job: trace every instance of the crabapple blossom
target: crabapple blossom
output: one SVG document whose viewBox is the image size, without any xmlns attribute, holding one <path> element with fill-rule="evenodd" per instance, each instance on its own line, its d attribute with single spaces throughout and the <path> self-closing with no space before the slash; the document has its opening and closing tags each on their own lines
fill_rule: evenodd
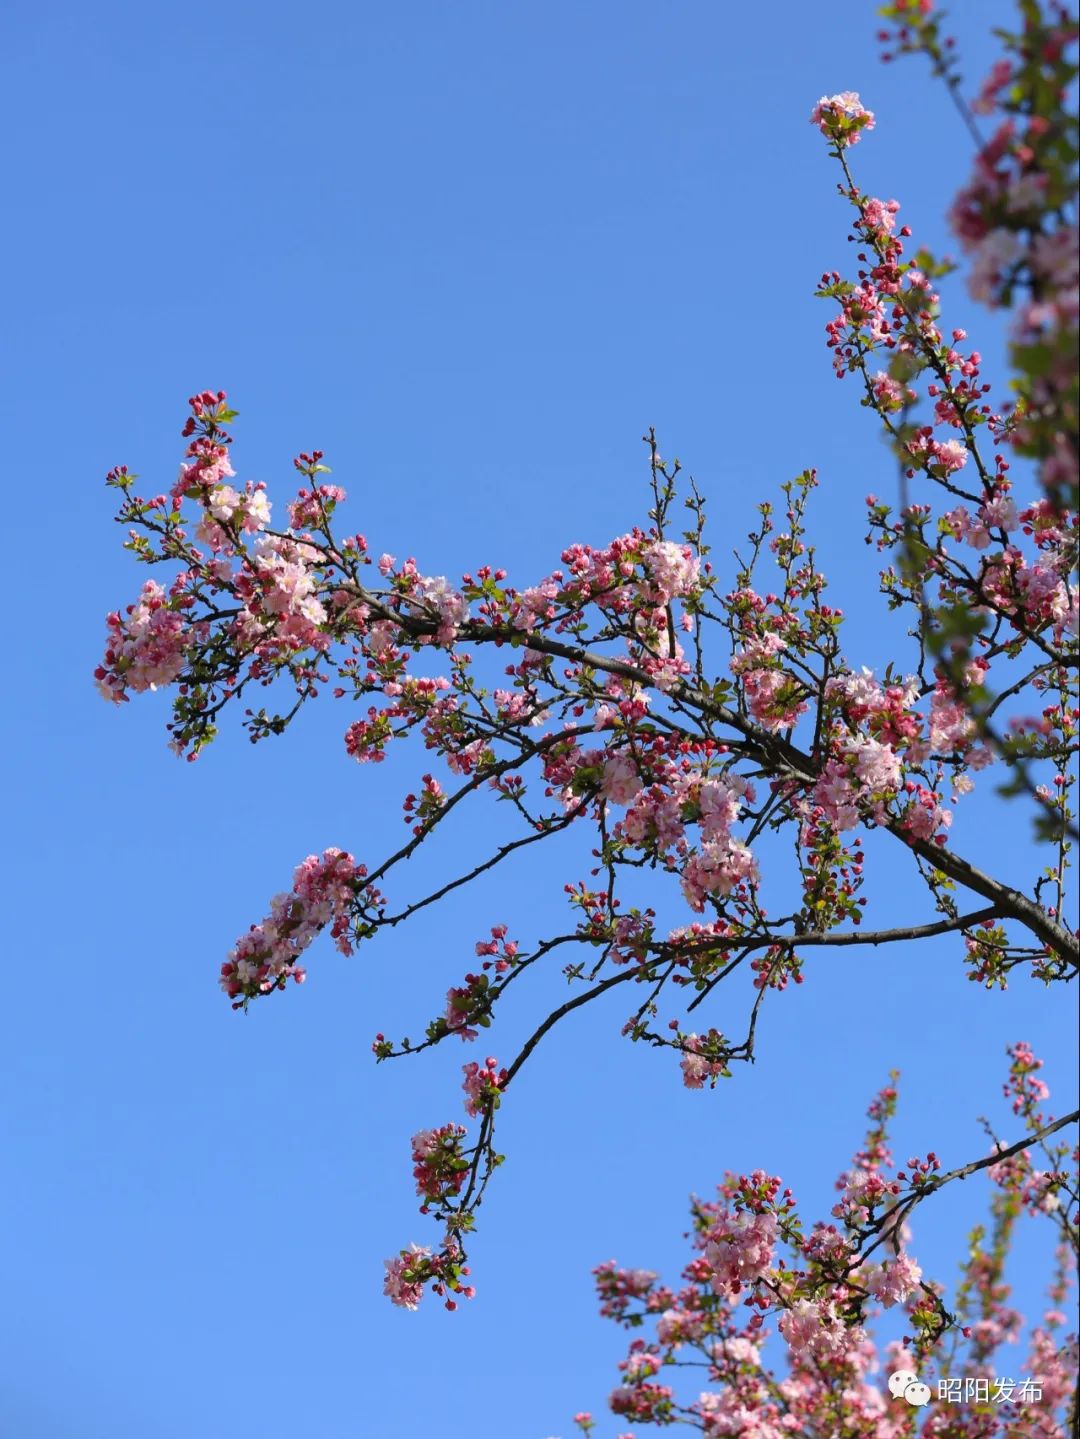
<svg viewBox="0 0 1080 1439">
<path fill-rule="evenodd" d="M 1020 1316 L 1009 1307 L 1001 1270 L 1013 1235 L 1015 1177 L 1003 1161 L 985 1160 L 949 1173 L 944 1183 L 982 1168 L 991 1181 L 991 1242 L 982 1226 L 974 1231 L 954 1298 L 940 1284 L 924 1285 L 921 1268 L 905 1251 L 879 1259 L 881 1238 L 898 1237 L 894 1211 L 911 1212 L 927 1198 L 925 1160 L 908 1164 L 917 1174 L 894 1169 L 887 1136 L 898 1098 L 895 1074 L 867 1108 L 870 1127 L 842 1183 L 867 1191 L 869 1177 L 882 1180 L 872 1208 L 859 1204 L 844 1211 L 840 1230 L 833 1224 L 804 1225 L 791 1192 L 764 1173 L 725 1178 L 716 1203 L 692 1200 L 692 1253 L 677 1288 L 669 1288 L 651 1271 L 621 1269 L 612 1261 L 594 1270 L 601 1313 L 633 1333 L 618 1385 L 607 1400 L 611 1414 L 663 1426 L 678 1419 L 703 1434 L 778 1439 L 801 1434 L 857 1439 L 898 1439 L 979 1433 L 980 1439 L 1064 1439 L 1063 1411 L 1073 1396 L 1077 1364 L 1077 1336 L 1062 1333 L 1065 1317 L 1054 1308 L 1031 1331 L 1026 1373 L 1039 1376 L 1028 1397 L 1014 1381 L 1003 1382 L 993 1404 L 962 1410 L 952 1404 L 931 1406 L 918 1432 L 887 1376 L 923 1376 L 933 1397 L 939 1377 L 1003 1373 L 998 1349 L 1019 1339 Z M 1039 1062 L 1026 1045 L 1015 1045 L 1006 1093 L 1026 1111 L 1043 1096 L 1031 1083 Z M 1072 1281 L 1074 1242 L 1060 1247 L 1048 1297 L 1058 1306 Z M 883 1311 L 902 1308 L 906 1337 L 881 1344 L 875 1332 Z M 1051 1150 L 1055 1178 L 1063 1182 L 1070 1145 Z M 1041 1223 L 1060 1223 L 1058 1215 L 1031 1211 Z M 780 1353 L 767 1343 L 774 1331 L 784 1343 Z M 872 1209 L 881 1201 L 888 1207 L 876 1221 Z"/>
<path fill-rule="evenodd" d="M 147 581 L 137 602 L 127 608 L 126 619 L 118 613 L 109 614 L 107 621 L 109 635 L 103 664 L 94 671 L 100 693 L 107 699 L 117 702 L 127 699 L 129 690 L 137 693 L 171 683 L 183 670 L 186 660 L 186 652 L 192 636 L 182 614 L 168 606 L 165 593 L 154 581 Z"/>
<path fill-rule="evenodd" d="M 921 1267 L 906 1255 L 900 1254 L 895 1260 L 871 1266 L 864 1274 L 863 1281 L 867 1289 L 887 1308 L 906 1300 L 916 1288 L 922 1275 Z"/>
<path fill-rule="evenodd" d="M 239 1007 L 252 998 L 283 986 L 286 979 L 302 982 L 307 973 L 295 963 L 322 929 L 328 926 L 340 952 L 348 957 L 353 951 L 350 929 L 351 906 L 367 872 L 363 865 L 357 865 L 352 855 L 336 849 L 327 849 L 321 859 L 311 855 L 296 868 L 291 893 L 274 896 L 269 916 L 240 938 L 221 969 L 220 985 Z"/>
<path fill-rule="evenodd" d="M 874 115 L 862 103 L 857 93 L 848 91 L 828 97 L 822 97 L 813 108 L 810 118 L 811 123 L 818 126 L 824 136 L 831 139 L 841 148 L 858 143 L 860 131 L 872 129 L 875 123 Z"/>
<path fill-rule="evenodd" d="M 503 1159 L 494 1142 L 518 1070 L 562 1018 L 619 988 L 621 1033 L 660 1052 L 699 1091 L 766 1057 L 760 1016 L 820 975 L 818 950 L 866 945 L 895 956 L 935 939 L 980 986 L 1065 983 L 1080 965 L 1071 914 L 1077 745 L 1076 286 L 1074 47 L 1077 25 L 1062 7 L 1031 2 L 977 101 L 991 122 L 950 214 L 976 298 L 1013 314 L 1008 383 L 988 380 L 982 351 L 948 316 L 947 264 L 915 240 L 899 201 L 865 193 L 853 168 L 853 147 L 876 123 L 855 91 L 823 97 L 812 110 L 851 216 L 852 261 L 820 276 L 829 362 L 879 427 L 893 456 L 864 513 L 882 606 L 853 636 L 817 558 L 822 479 L 814 469 L 769 481 L 747 537 L 713 547 L 703 492 L 646 436 L 651 503 L 633 527 L 569 540 L 538 574 L 491 561 L 455 577 L 403 550 L 399 559 L 338 522 L 348 500 L 316 449 L 294 458 L 296 492 L 276 497 L 234 468 L 233 411 L 223 390 L 190 398 L 177 480 L 144 498 L 126 466 L 109 471 L 128 545 L 138 562 L 168 568 L 107 620 L 106 650 L 94 678 L 106 700 L 167 688 L 171 748 L 194 760 L 234 713 L 253 744 L 284 734 L 315 698 L 346 707 L 334 733 L 348 760 L 407 767 L 389 843 L 377 806 L 365 811 L 363 862 L 336 848 L 308 857 L 228 954 L 219 983 L 236 1009 L 305 980 L 307 952 L 324 927 L 345 956 L 471 887 L 492 897 L 515 864 L 542 885 L 556 845 L 568 858 L 553 897 L 568 917 L 550 925 L 538 900 L 535 935 L 482 916 L 466 942 L 447 924 L 426 964 L 446 964 L 411 1040 L 374 1039 L 379 1063 L 494 1028 L 511 984 L 520 1015 L 552 979 L 560 1002 L 528 1023 L 516 1056 L 463 1065 L 466 1118 L 414 1135 L 410 1152 L 418 1195 L 443 1231 L 441 1247 L 414 1247 L 385 1262 L 387 1297 L 411 1309 L 429 1287 L 454 1306 L 481 1201 Z M 631 1351 L 613 1404 L 642 1423 L 688 1422 L 707 1434 L 820 1434 L 899 1439 L 898 1421 L 870 1380 L 874 1306 L 902 1311 L 911 1358 L 929 1358 L 957 1318 L 908 1252 L 907 1214 L 955 1176 L 931 1153 L 894 1172 L 884 1132 L 896 1094 L 882 1090 L 865 1144 L 841 1178 L 830 1221 L 803 1227 L 790 1193 L 763 1170 L 724 1179 L 716 1202 L 694 1202 L 694 1252 L 678 1290 L 648 1272 L 602 1265 L 596 1276 L 605 1313 L 635 1327 L 657 1321 L 657 1341 Z M 1010 1084 L 1025 1141 L 973 1162 L 996 1185 L 996 1230 L 972 1255 L 956 1305 L 975 1368 L 1019 1327 L 999 1281 L 1004 1229 L 1021 1212 L 1073 1239 L 1076 1202 L 1028 1049 L 1016 1047 Z M 961 83 L 932 0 L 893 0 L 883 7 L 896 53 L 923 52 L 962 105 Z M 1013 805 L 1029 809 L 1041 864 L 1021 867 L 967 800 L 988 765 Z M 679 1400 L 661 1376 L 669 1352 L 696 1347 L 714 1392 Z M 1064 1395 L 1069 1349 L 1047 1328 L 1031 1342 L 1052 1393 Z M 786 1349 L 791 1372 L 776 1381 L 762 1368 L 767 1317 Z M 884 891 L 900 909 L 896 922 L 872 929 L 866 910 Z M 880 999 L 869 966 L 860 1014 Z"/>
<path fill-rule="evenodd" d="M 778 1230 L 777 1216 L 770 1212 L 755 1214 L 742 1211 L 733 1213 L 721 1213 L 709 1231 L 704 1249 L 704 1258 L 711 1271 L 711 1283 L 716 1294 L 732 1297 L 739 1293 L 744 1284 L 753 1283 L 761 1277 L 770 1266 Z"/>
<path fill-rule="evenodd" d="M 650 589 L 661 604 L 665 604 L 676 598 L 685 597 L 693 592 L 699 577 L 699 561 L 688 546 L 680 546 L 668 541 L 656 541 L 645 549 L 642 557 L 648 573 Z"/>
<path fill-rule="evenodd" d="M 474 1060 L 462 1067 L 465 1079 L 462 1087 L 466 1095 L 465 1109 L 469 1116 L 476 1117 L 487 1108 L 498 1105 L 501 1091 L 507 1081 L 506 1069 L 496 1069 L 497 1061 L 494 1057 L 488 1057 L 482 1066 Z"/>
</svg>

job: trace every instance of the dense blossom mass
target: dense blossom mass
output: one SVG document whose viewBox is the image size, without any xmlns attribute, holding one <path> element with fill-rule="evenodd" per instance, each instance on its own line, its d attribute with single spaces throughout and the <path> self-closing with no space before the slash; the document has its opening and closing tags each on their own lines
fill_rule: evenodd
<svg viewBox="0 0 1080 1439">
<path fill-rule="evenodd" d="M 612 1413 L 656 1425 L 686 1424 L 705 1435 L 781 1439 L 797 1434 L 832 1439 L 907 1439 L 917 1431 L 923 1439 L 1066 1439 L 1060 1416 L 1073 1398 L 1077 1375 L 1077 1336 L 1066 1332 L 1065 1302 L 1074 1282 L 1077 1211 L 1076 1156 L 1069 1146 L 1038 1138 L 1049 1122 L 1042 1106 L 1050 1094 L 1030 1045 L 1012 1045 L 1006 1096 L 1034 1142 L 995 1162 L 1000 1145 L 978 1164 L 993 1180 L 988 1222 L 974 1229 L 952 1314 L 910 1250 L 913 1212 L 947 1177 L 932 1154 L 897 1169 L 887 1140 L 899 1093 L 891 1082 L 871 1102 L 866 1140 L 836 1184 L 840 1197 L 828 1222 L 803 1225 L 792 1192 L 763 1172 L 725 1177 L 714 1200 L 692 1202 L 691 1256 L 676 1287 L 667 1287 L 655 1272 L 603 1263 L 594 1272 L 601 1313 L 633 1334 L 608 1404 Z M 1018 1216 L 1025 1208 L 1056 1231 L 1056 1260 L 1047 1309 L 1028 1337 L 1026 1354 L 1007 1353 L 1022 1337 L 1004 1271 Z M 875 1322 L 895 1306 L 904 1306 L 907 1335 L 883 1344 L 874 1335 Z M 1032 1185 L 1032 1150 L 1039 1149 L 1051 1167 Z M 598 1426 L 590 1412 L 575 1416 L 586 1435 Z M 955 1325 L 953 1343 L 942 1344 L 945 1325 Z"/>
<path fill-rule="evenodd" d="M 618 988 L 627 1038 L 672 1052 L 687 1090 L 707 1090 L 756 1057 L 760 1007 L 811 977 L 818 948 L 911 944 L 946 935 L 974 984 L 1003 990 L 1017 974 L 1053 985 L 1076 977 L 1080 948 L 1069 917 L 1078 706 L 1075 120 L 1065 103 L 1075 79 L 1076 22 L 1061 6 L 1024 0 L 1021 26 L 971 108 L 930 0 L 886 4 L 890 53 L 925 52 L 978 137 L 973 174 L 950 212 L 975 300 L 1012 312 L 1011 386 L 990 387 L 979 348 L 946 319 L 940 287 L 951 266 L 914 244 L 899 201 L 864 194 L 852 173 L 853 150 L 876 120 L 854 91 L 824 97 L 811 109 L 850 207 L 854 262 L 821 276 L 834 374 L 855 383 L 901 465 L 897 497 L 866 497 L 867 543 L 877 549 L 890 653 L 850 654 L 811 541 L 816 471 L 783 481 L 731 565 L 712 556 L 704 496 L 646 435 L 651 502 L 642 524 L 601 544 L 570 543 L 548 574 L 517 581 L 493 563 L 454 579 L 375 548 L 337 520 L 348 499 L 317 450 L 297 456 L 298 489 L 283 501 L 233 467 L 232 411 L 222 390 L 192 397 L 179 475 L 169 490 L 144 498 L 126 467 L 110 472 L 133 555 L 169 571 L 109 619 L 97 687 L 112 702 L 167 688 L 172 749 L 193 761 L 214 738 L 221 714 L 238 706 L 252 742 L 281 734 L 319 693 L 343 702 L 339 742 L 350 767 L 414 756 L 388 857 L 333 848 L 308 858 L 226 957 L 219 982 L 236 1009 L 304 980 L 306 951 L 325 928 L 343 955 L 500 866 L 528 862 L 531 846 L 565 842 L 567 921 L 544 936 L 513 938 L 505 916 L 491 915 L 418 1042 L 374 1037 L 378 1061 L 458 1040 L 468 1055 L 511 984 L 522 997 L 530 971 L 558 968 L 568 994 L 504 1067 L 493 1055 L 464 1062 L 464 1116 L 417 1132 L 410 1152 L 420 1209 L 443 1227 L 440 1248 L 413 1245 L 386 1262 L 385 1294 L 410 1310 L 430 1288 L 450 1307 L 472 1294 L 465 1247 L 499 1155 L 494 1120 L 526 1058 L 562 1016 Z M 636 1326 L 655 1321 L 655 1341 L 635 1340 L 610 1408 L 635 1423 L 689 1422 L 705 1434 L 896 1439 L 914 1430 L 877 1381 L 868 1318 L 875 1307 L 903 1312 L 910 1335 L 886 1360 L 898 1374 L 926 1374 L 961 1319 L 971 1375 L 984 1379 L 997 1345 L 1018 1331 L 1001 1297 L 1000 1262 L 1017 1213 L 1042 1216 L 1076 1241 L 1076 1190 L 1047 1134 L 1033 1054 L 1016 1046 L 1011 1093 L 1030 1140 L 985 1162 L 997 1194 L 992 1243 L 977 1248 L 953 1311 L 908 1248 L 906 1216 L 947 1179 L 935 1154 L 893 1172 L 883 1136 L 894 1093 L 878 1098 L 874 1132 L 841 1183 L 831 1221 L 802 1229 L 790 1191 L 762 1171 L 726 1179 L 717 1202 L 694 1204 L 695 1253 L 678 1292 L 643 1271 L 597 1271 L 605 1313 Z M 1034 819 L 1037 879 L 989 873 L 971 859 L 962 835 L 970 794 L 998 786 Z M 1049 1317 L 1030 1339 L 1047 1402 L 1022 1422 L 1003 1401 L 992 1422 L 950 1428 L 931 1413 L 919 1433 L 945 1439 L 1055 1435 L 1072 1352 Z M 911 920 L 890 930 L 866 924 L 887 851 L 908 866 Z M 688 1405 L 658 1375 L 692 1348 L 713 1387 Z M 408 860 L 429 841 L 446 872 L 424 895 L 410 889 Z M 789 1377 L 774 1381 L 762 1357 L 767 1315 L 788 1355 Z M 453 826 L 487 796 L 499 809 L 470 839 Z"/>
</svg>

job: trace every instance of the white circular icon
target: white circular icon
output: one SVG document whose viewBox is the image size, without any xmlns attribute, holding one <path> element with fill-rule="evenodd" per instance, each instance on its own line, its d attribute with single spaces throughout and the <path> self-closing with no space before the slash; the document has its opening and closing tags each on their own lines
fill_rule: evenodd
<svg viewBox="0 0 1080 1439">
<path fill-rule="evenodd" d="M 897 1398 L 903 1396 L 908 1386 L 917 1382 L 918 1377 L 914 1372 L 906 1370 L 898 1370 L 891 1375 L 888 1381 L 888 1387 L 892 1395 Z"/>
<path fill-rule="evenodd" d="M 931 1396 L 931 1388 L 919 1380 L 916 1374 L 909 1370 L 897 1370 L 889 1377 L 888 1387 L 894 1398 L 903 1398 L 913 1407 L 921 1407 L 929 1403 Z"/>
</svg>

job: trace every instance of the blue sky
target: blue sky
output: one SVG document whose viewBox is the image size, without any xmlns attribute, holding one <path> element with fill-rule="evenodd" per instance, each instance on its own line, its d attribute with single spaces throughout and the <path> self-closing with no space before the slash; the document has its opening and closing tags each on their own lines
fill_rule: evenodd
<svg viewBox="0 0 1080 1439">
<path fill-rule="evenodd" d="M 712 497 L 713 542 L 721 553 L 747 530 L 754 502 L 811 463 L 821 470 L 816 529 L 855 663 L 881 666 L 895 649 L 861 538 L 862 495 L 889 492 L 894 471 L 852 389 L 831 377 L 815 280 L 848 260 L 846 216 L 807 111 L 820 94 L 855 87 L 879 117 L 853 157 L 867 190 L 900 199 L 920 238 L 942 242 L 941 213 L 968 166 L 967 142 L 945 99 L 917 66 L 880 66 L 872 4 L 433 3 L 68 4 L 13 5 L 3 22 L 11 113 L 5 307 L 12 556 L 4 740 L 9 950 L 3 1028 L 0 1428 L 22 1439 L 380 1439 L 567 1436 L 575 1409 L 602 1411 L 623 1341 L 595 1318 L 588 1270 L 607 1257 L 675 1272 L 687 1192 L 706 1192 L 726 1168 L 778 1171 L 816 1215 L 860 1135 L 864 1105 L 894 1063 L 905 1071 L 896 1151 L 933 1148 L 950 1164 L 982 1152 L 976 1114 L 994 1114 L 1006 1042 L 1027 1037 L 1047 1056 L 1057 1113 L 1068 1108 L 1075 1059 L 1070 1006 L 1022 980 L 1004 997 L 972 990 L 948 942 L 896 954 L 815 955 L 804 986 L 765 1006 L 759 1064 L 714 1093 L 685 1093 L 673 1061 L 621 1042 L 622 1005 L 574 1016 L 530 1062 L 500 1116 L 505 1153 L 473 1254 L 479 1297 L 460 1314 L 394 1312 L 380 1295 L 382 1257 L 430 1234 L 411 1193 L 407 1136 L 458 1113 L 460 1051 L 374 1069 L 372 1034 L 420 1033 L 489 924 L 504 918 L 525 943 L 561 922 L 560 884 L 580 871 L 552 852 L 346 960 L 320 945 L 306 987 L 235 1016 L 215 988 L 219 960 L 306 854 L 336 843 L 365 858 L 401 835 L 400 798 L 425 761 L 358 769 L 340 746 L 347 711 L 323 702 L 281 741 L 253 748 L 232 731 L 191 767 L 166 751 L 161 696 L 113 711 L 91 686 L 108 610 L 128 600 L 143 577 L 121 549 L 103 473 L 123 461 L 155 492 L 176 474 L 185 396 L 204 386 L 227 388 L 239 411 L 237 467 L 284 500 L 296 451 L 321 446 L 374 550 L 414 555 L 428 574 L 508 561 L 522 582 L 547 574 L 569 541 L 604 542 L 644 516 L 643 432 L 651 423 Z M 1024 880 L 1036 865 L 1020 813 L 973 800 L 955 830 L 968 852 Z M 915 1253 L 947 1278 L 985 1195 L 973 1182 L 918 1220 Z M 1010 14 L 1000 0 L 955 6 L 974 79 L 990 59 L 983 27 Z M 871 917 L 882 923 L 910 915 L 907 874 L 883 860 Z M 509 1057 L 557 982 L 507 1008 L 491 1049 Z M 1035 1233 L 1013 1275 L 1022 1301 L 1037 1305 L 1049 1244 Z M 1001 337 L 954 286 L 950 315 L 997 355 Z M 454 860 L 446 850 L 417 866 L 416 884 Z"/>
</svg>

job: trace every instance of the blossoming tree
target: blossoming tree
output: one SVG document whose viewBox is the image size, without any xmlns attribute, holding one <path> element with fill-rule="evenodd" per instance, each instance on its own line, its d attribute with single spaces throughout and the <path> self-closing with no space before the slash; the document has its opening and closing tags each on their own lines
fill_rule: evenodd
<svg viewBox="0 0 1080 1439">
<path fill-rule="evenodd" d="M 813 470 L 781 483 L 733 566 L 712 559 L 704 496 L 647 434 L 650 505 L 641 526 L 600 546 L 571 543 L 552 572 L 531 585 L 490 564 L 454 582 L 382 553 L 337 523 L 346 497 L 316 450 L 293 461 L 301 483 L 276 519 L 264 484 L 236 481 L 226 394 L 206 391 L 191 399 L 181 473 L 169 491 L 143 498 L 126 467 L 109 473 L 134 557 L 169 570 L 109 621 L 98 687 L 114 703 L 158 687 L 172 690 L 171 748 L 192 760 L 212 741 L 223 712 L 236 709 L 253 742 L 283 733 L 305 703 L 327 689 L 349 708 L 341 726 L 346 760 L 378 764 L 392 745 L 426 750 L 404 807 L 410 837 L 389 855 L 310 855 L 221 965 L 221 986 L 236 1009 L 303 981 L 305 952 L 324 928 L 344 955 L 537 845 L 567 845 L 569 920 L 525 941 L 499 916 L 486 916 L 472 971 L 453 973 L 445 1002 L 418 1044 L 375 1036 L 380 1062 L 490 1030 L 503 995 L 542 966 L 562 969 L 569 995 L 505 1064 L 487 1054 L 464 1064 L 464 1116 L 413 1136 L 412 1159 L 421 1208 L 441 1226 L 439 1242 L 387 1260 L 386 1294 L 411 1309 L 429 1286 L 449 1305 L 471 1294 L 466 1243 L 500 1156 L 495 1145 L 496 1112 L 532 1051 L 564 1016 L 619 988 L 628 996 L 627 1038 L 673 1051 L 688 1088 L 713 1085 L 753 1057 L 760 1006 L 802 978 L 806 958 L 823 947 L 902 945 L 951 934 L 972 981 L 1003 988 L 1017 969 L 1050 986 L 1075 978 L 1080 948 L 1067 919 L 1077 736 L 1076 120 L 1067 110 L 1077 24 L 1063 7 L 1022 0 L 1020 26 L 971 108 L 930 0 L 885 5 L 891 53 L 923 52 L 952 94 L 974 141 L 974 175 L 951 212 L 977 300 L 1013 311 L 1012 395 L 985 382 L 979 352 L 944 318 L 935 285 L 950 266 L 911 243 L 897 205 L 861 191 L 849 157 L 875 119 L 853 92 L 821 99 L 811 114 L 837 164 L 857 259 L 821 278 L 832 362 L 881 425 L 900 465 L 888 499 L 867 498 L 868 541 L 881 552 L 883 602 L 911 622 L 895 656 L 850 654 L 812 548 Z M 885 1132 L 896 1090 L 883 1089 L 831 1222 L 804 1227 L 782 1181 L 760 1172 L 724 1179 L 716 1202 L 693 1205 L 694 1256 L 676 1293 L 641 1271 L 597 1270 L 604 1312 L 635 1327 L 655 1318 L 654 1339 L 634 1341 L 612 1409 L 646 1423 L 690 1422 L 707 1434 L 890 1436 L 911 1433 L 918 1403 L 890 1407 L 863 1379 L 873 1352 L 863 1323 L 873 1304 L 906 1306 L 911 1334 L 892 1366 L 909 1384 L 960 1330 L 976 1377 L 1017 1320 L 1005 1309 L 1000 1270 L 1014 1222 L 1025 1209 L 1059 1226 L 1063 1256 L 1076 1249 L 1077 1191 L 1058 1132 L 1077 1117 L 1046 1118 L 1037 1059 L 1017 1043 L 1008 1086 L 1025 1133 L 946 1173 L 933 1153 L 893 1172 Z M 949 1303 L 906 1249 L 906 1216 L 945 1184 L 986 1167 L 998 1188 L 990 1234 L 975 1241 L 958 1297 Z M 996 770 L 1015 804 L 1032 808 L 1042 872 L 1028 888 L 978 866 L 949 840 L 953 806 Z M 1053 1317 L 1032 1339 L 1045 1397 L 1022 1421 L 1011 1393 L 943 1424 L 930 1415 L 923 1434 L 1057 1434 L 1076 1359 Z M 421 844 L 436 848 L 459 809 L 498 802 L 514 827 L 494 849 L 420 896 L 408 892 L 405 866 Z M 880 846 L 889 844 L 910 870 L 910 922 L 884 930 L 862 923 Z M 743 1031 L 730 1035 L 707 1023 L 718 989 L 739 969 L 754 977 Z M 686 1405 L 656 1376 L 693 1353 L 713 1389 Z M 778 1383 L 764 1367 L 759 1346 L 770 1313 L 790 1351 L 791 1376 Z M 1060 1305 L 1066 1258 L 1052 1290 Z"/>
</svg>

